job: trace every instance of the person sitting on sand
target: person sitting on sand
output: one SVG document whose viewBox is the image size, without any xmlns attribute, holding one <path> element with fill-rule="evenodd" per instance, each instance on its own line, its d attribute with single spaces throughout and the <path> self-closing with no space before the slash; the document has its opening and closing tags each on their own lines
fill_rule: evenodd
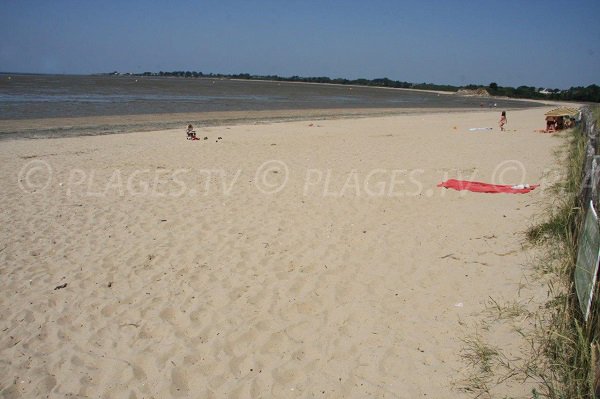
<svg viewBox="0 0 600 399">
<path fill-rule="evenodd" d="M 567 118 L 564 122 L 564 127 L 567 129 L 572 128 L 574 125 L 574 120 L 570 118 Z"/>
<path fill-rule="evenodd" d="M 501 116 L 499 122 L 499 124 L 501 131 L 504 131 L 504 127 L 507 122 L 506 113 L 506 111 L 502 111 Z"/>
<path fill-rule="evenodd" d="M 198 140 L 196 136 L 196 133 L 194 129 L 193 128 L 192 124 L 189 124 L 186 131 L 188 140 Z"/>
</svg>

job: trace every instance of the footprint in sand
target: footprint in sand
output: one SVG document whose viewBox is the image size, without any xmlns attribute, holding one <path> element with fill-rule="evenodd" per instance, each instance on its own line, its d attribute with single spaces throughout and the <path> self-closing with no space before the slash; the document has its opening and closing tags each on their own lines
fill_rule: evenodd
<svg viewBox="0 0 600 399">
<path fill-rule="evenodd" d="M 187 397 L 189 394 L 189 386 L 188 382 L 187 373 L 185 369 L 181 367 L 175 367 L 171 373 L 171 380 L 170 393 L 175 397 Z"/>
</svg>

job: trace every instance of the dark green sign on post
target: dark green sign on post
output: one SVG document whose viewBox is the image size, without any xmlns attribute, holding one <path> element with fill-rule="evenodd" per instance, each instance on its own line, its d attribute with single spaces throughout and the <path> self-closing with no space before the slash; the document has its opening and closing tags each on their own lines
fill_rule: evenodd
<svg viewBox="0 0 600 399">
<path fill-rule="evenodd" d="M 592 202 L 587 212 L 582 232 L 580 238 L 575 273 L 575 285 L 580 307 L 585 318 L 587 320 L 591 306 L 598 267 L 600 254 L 600 230 L 598 226 L 598 218 Z"/>
</svg>

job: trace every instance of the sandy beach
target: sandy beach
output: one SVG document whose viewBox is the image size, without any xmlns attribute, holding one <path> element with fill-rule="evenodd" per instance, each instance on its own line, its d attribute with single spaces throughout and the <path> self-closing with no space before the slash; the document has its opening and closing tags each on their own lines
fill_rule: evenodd
<svg viewBox="0 0 600 399">
<path fill-rule="evenodd" d="M 508 132 L 498 130 L 499 110 L 456 112 L 198 127 L 198 141 L 188 141 L 182 129 L 86 137 L 28 140 L 3 140 L 0 144 L 1 221 L 0 246 L 0 396 L 7 398 L 59 397 L 102 398 L 470 398 L 470 394 L 457 388 L 466 366 L 460 355 L 464 337 L 481 317 L 490 296 L 499 302 L 544 297 L 545 289 L 534 282 L 523 283 L 530 272 L 531 251 L 524 249 L 524 232 L 539 215 L 548 193 L 548 173 L 557 166 L 553 151 L 565 142 L 555 136 L 533 132 L 544 127 L 544 108 L 508 111 Z M 502 184 L 542 184 L 537 190 L 521 195 L 460 192 L 436 187 L 438 183 L 451 178 Z M 498 396 L 527 397 L 532 385 L 509 383 L 499 386 Z M 492 331 L 497 346 L 518 346 L 513 334 L 502 328 Z"/>
<path fill-rule="evenodd" d="M 204 112 L 159 114 L 68 117 L 4 120 L 0 120 L 0 140 L 7 140 L 25 138 L 58 138 L 121 133 L 142 132 L 162 130 L 170 130 L 192 123 L 196 126 L 200 124 L 204 127 L 212 127 L 249 124 L 263 124 L 299 121 L 313 121 L 340 119 L 357 119 L 367 117 L 398 116 L 421 114 L 425 112 L 431 114 L 446 113 L 482 112 L 489 111 L 489 107 L 461 109 L 433 108 L 425 110 L 421 108 L 360 108 L 304 109 L 244 111 Z M 538 104 L 549 105 L 545 101 Z"/>
</svg>

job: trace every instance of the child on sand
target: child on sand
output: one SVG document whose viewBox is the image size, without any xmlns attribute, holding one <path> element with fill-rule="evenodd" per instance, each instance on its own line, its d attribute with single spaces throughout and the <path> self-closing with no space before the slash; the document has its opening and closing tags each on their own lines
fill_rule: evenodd
<svg viewBox="0 0 600 399">
<path fill-rule="evenodd" d="M 506 113 L 506 111 L 502 111 L 501 116 L 499 122 L 499 124 L 501 131 L 504 131 L 504 127 L 507 122 Z"/>
</svg>

